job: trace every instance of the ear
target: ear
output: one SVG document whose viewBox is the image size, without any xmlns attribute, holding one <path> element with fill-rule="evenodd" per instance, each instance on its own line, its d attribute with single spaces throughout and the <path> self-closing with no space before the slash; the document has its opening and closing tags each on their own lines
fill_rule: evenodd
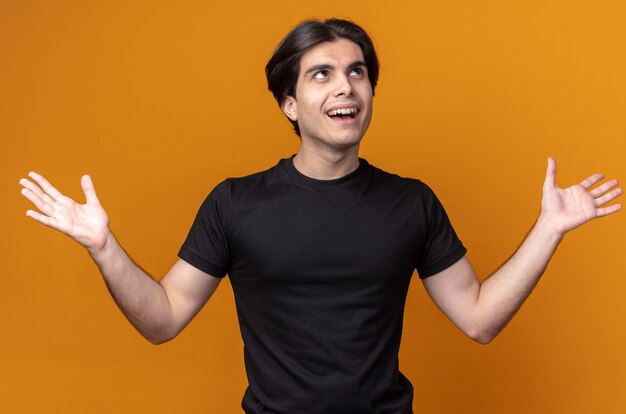
<svg viewBox="0 0 626 414">
<path fill-rule="evenodd" d="M 287 117 L 292 121 L 297 122 L 298 117 L 297 116 L 297 103 L 295 98 L 291 96 L 286 96 L 283 100 L 281 104 L 281 108 Z"/>
</svg>

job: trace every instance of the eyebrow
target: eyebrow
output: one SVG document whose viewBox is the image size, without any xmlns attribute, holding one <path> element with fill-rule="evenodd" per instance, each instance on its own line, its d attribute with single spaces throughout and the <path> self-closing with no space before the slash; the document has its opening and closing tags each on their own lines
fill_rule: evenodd
<svg viewBox="0 0 626 414">
<path fill-rule="evenodd" d="M 304 75 L 306 75 L 312 72 L 314 72 L 324 70 L 334 70 L 335 66 L 328 64 L 319 64 L 311 67 L 305 71 Z M 363 61 L 356 61 L 348 65 L 348 69 L 351 69 L 357 67 L 362 67 L 360 66 L 366 67 L 366 63 Z"/>
</svg>

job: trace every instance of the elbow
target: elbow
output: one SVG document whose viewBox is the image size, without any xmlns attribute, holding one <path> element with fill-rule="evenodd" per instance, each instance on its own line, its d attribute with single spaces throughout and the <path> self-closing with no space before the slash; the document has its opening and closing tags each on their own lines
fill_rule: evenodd
<svg viewBox="0 0 626 414">
<path fill-rule="evenodd" d="M 174 338 L 160 337 L 144 336 L 151 344 L 156 345 L 161 345 L 167 342 Z"/>
<path fill-rule="evenodd" d="M 490 330 L 482 329 L 478 329 L 474 330 L 465 332 L 467 336 L 471 338 L 474 341 L 482 345 L 486 345 L 492 342 L 496 337 L 498 333 Z"/>
<path fill-rule="evenodd" d="M 143 337 L 153 345 L 161 345 L 170 341 L 175 338 L 178 334 L 178 332 L 159 331 L 157 332 L 140 332 Z"/>
<path fill-rule="evenodd" d="M 478 343 L 482 345 L 488 345 L 495 337 L 496 336 L 484 335 L 473 335 L 475 336 L 471 336 L 471 339 Z"/>
</svg>

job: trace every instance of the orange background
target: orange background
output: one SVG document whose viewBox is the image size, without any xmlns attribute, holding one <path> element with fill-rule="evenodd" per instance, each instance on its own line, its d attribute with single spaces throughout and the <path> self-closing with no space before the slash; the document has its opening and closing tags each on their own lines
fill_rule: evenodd
<svg viewBox="0 0 626 414">
<path fill-rule="evenodd" d="M 626 181 L 625 151 L 626 69 L 626 4 L 622 1 L 561 1 L 315 2 L 85 1 L 1 0 L 0 5 L 0 110 L 2 219 L 0 298 L 0 412 L 237 413 L 245 386 L 241 342 L 228 278 L 190 326 L 174 341 L 156 348 L 140 337 L 117 310 L 88 255 L 71 240 L 23 216 L 30 203 L 19 195 L 18 180 L 30 170 L 41 172 L 66 194 L 82 200 L 79 175 L 90 172 L 115 232 L 129 253 L 152 274 L 161 275 L 171 266 L 199 205 L 211 188 L 225 177 L 249 174 L 268 167 L 297 150 L 298 141 L 266 88 L 263 67 L 280 38 L 303 18 L 336 16 L 353 19 L 371 32 L 382 63 L 373 121 L 360 154 L 380 168 L 425 180 L 440 196 L 480 275 L 484 278 L 512 253 L 537 217 L 546 156 L 553 155 L 559 163 L 558 183 L 569 186 L 597 170 Z M 415 387 L 415 411 L 426 413 L 618 413 L 626 411 L 626 322 L 625 212 L 575 230 L 562 243 L 544 278 L 511 325 L 490 345 L 483 348 L 463 336 L 435 307 L 416 278 L 408 298 L 400 365 Z"/>
</svg>

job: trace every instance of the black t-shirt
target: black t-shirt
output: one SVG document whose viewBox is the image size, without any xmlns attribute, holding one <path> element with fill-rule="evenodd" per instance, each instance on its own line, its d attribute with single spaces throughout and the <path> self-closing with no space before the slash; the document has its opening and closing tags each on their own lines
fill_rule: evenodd
<svg viewBox="0 0 626 414">
<path fill-rule="evenodd" d="M 202 205 L 178 256 L 200 270 L 217 277 L 229 275 L 233 288 L 244 346 L 244 358 L 249 384 L 241 404 L 246 413 L 320 413 L 363 414 L 412 412 L 412 385 L 397 369 L 406 293 L 414 270 L 423 278 L 442 271 L 463 257 L 466 251 L 456 235 L 443 208 L 432 191 L 422 182 L 387 173 L 360 159 L 360 165 L 353 173 L 336 180 L 316 180 L 303 175 L 294 168 L 292 159 L 282 159 L 274 168 L 243 178 L 227 179 L 215 188 Z"/>
</svg>

